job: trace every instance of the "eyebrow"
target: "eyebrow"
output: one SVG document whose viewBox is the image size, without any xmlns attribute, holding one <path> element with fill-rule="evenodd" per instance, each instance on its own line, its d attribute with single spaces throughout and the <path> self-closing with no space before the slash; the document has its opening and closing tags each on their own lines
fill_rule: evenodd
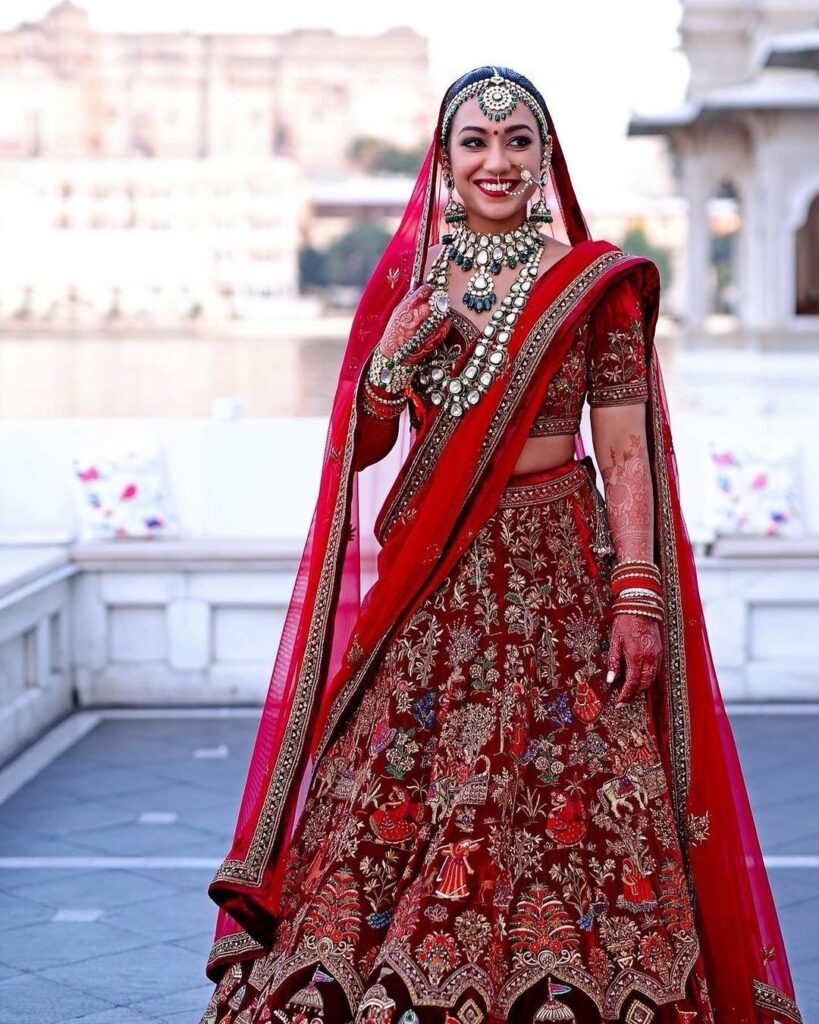
<svg viewBox="0 0 819 1024">
<path fill-rule="evenodd" d="M 509 133 L 523 129 L 524 129 L 534 134 L 533 130 L 529 125 L 523 124 L 516 124 L 508 127 L 504 129 L 504 133 Z M 468 131 L 485 134 L 489 131 L 485 128 L 477 126 L 464 126 L 459 132 L 459 134 Z"/>
</svg>

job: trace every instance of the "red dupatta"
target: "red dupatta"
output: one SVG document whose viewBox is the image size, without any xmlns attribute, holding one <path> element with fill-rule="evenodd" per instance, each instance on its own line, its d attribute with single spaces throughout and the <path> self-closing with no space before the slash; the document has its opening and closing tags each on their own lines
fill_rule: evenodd
<svg viewBox="0 0 819 1024">
<path fill-rule="evenodd" d="M 422 426 L 378 516 L 375 529 L 383 546 L 378 556 L 376 581 L 360 600 L 361 547 L 357 509 L 358 474 L 353 471 L 359 394 L 366 362 L 399 298 L 418 280 L 426 246 L 436 240 L 440 161 L 437 131 L 401 226 L 365 289 L 348 344 L 330 419 L 318 501 L 297 577 L 252 758 L 233 846 L 208 890 L 221 909 L 208 971 L 215 980 L 229 962 L 259 954 L 272 940 L 287 851 L 313 770 L 371 677 L 391 636 L 445 577 L 493 509 L 519 455 L 548 384 L 571 341 L 573 330 L 622 274 L 632 275 L 643 300 L 649 378 L 648 431 L 655 500 L 655 554 L 666 588 L 665 660 L 651 695 L 693 901 L 716 1018 L 739 1024 L 776 1020 L 799 1021 L 785 951 L 741 773 L 710 654 L 691 547 L 680 509 L 677 472 L 659 363 L 652 343 L 660 285 L 654 263 L 625 254 L 607 242 L 590 242 L 551 120 L 546 114 L 553 139 L 552 193 L 574 248 L 536 282 L 509 346 L 507 373 L 461 421 L 434 410 Z"/>
</svg>

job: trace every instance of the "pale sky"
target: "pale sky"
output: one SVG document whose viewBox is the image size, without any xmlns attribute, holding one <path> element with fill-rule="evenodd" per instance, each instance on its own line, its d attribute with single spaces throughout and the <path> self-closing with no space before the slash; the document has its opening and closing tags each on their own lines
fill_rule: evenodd
<svg viewBox="0 0 819 1024">
<path fill-rule="evenodd" d="M 89 11 L 94 28 L 127 31 L 155 31 L 282 32 L 301 27 L 329 27 L 341 34 L 369 34 L 403 23 L 429 37 L 433 83 L 441 92 L 454 78 L 475 65 L 498 63 L 511 66 L 527 75 L 544 94 L 576 180 L 599 176 L 601 164 L 609 175 L 628 178 L 623 141 L 630 112 L 653 112 L 675 108 L 684 96 L 688 66 L 678 47 L 677 27 L 681 12 L 681 0 L 542 0 L 538 3 L 454 3 L 443 0 L 416 0 L 409 4 L 364 0 L 342 5 L 336 0 L 306 0 L 297 4 L 236 0 L 225 3 L 205 3 L 195 0 L 74 0 Z M 47 0 L 1 0 L 0 28 L 12 28 L 24 20 L 37 20 L 53 5 Z"/>
</svg>

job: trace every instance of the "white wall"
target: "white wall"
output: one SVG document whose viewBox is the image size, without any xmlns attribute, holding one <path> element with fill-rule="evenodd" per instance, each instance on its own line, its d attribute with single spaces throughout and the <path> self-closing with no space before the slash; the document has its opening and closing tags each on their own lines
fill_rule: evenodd
<svg viewBox="0 0 819 1024">
<path fill-rule="evenodd" d="M 65 542 L 75 535 L 76 521 L 72 500 L 71 457 L 76 453 L 122 444 L 160 442 L 165 448 L 172 491 L 184 535 L 206 537 L 274 537 L 303 539 L 315 504 L 327 423 L 323 417 L 231 420 L 180 419 L 143 419 L 0 420 L 0 541 Z"/>
<path fill-rule="evenodd" d="M 71 485 L 71 456 L 76 452 L 135 442 L 161 442 L 166 452 L 171 486 L 185 537 L 281 538 L 303 541 L 315 503 L 327 425 L 325 417 L 284 417 L 265 419 L 211 420 L 200 419 L 0 420 L 0 543 L 62 543 L 74 538 L 76 527 Z M 707 411 L 672 412 L 671 419 L 685 518 L 693 539 L 709 539 L 703 525 L 704 458 L 709 437 L 742 442 L 775 437 L 801 439 L 802 499 L 808 532 L 819 534 L 819 447 L 809 443 L 817 422 L 813 412 L 798 405 L 790 416 L 784 410 L 768 416 L 737 398 L 726 416 Z M 588 452 L 592 452 L 586 417 L 583 428 Z"/>
</svg>

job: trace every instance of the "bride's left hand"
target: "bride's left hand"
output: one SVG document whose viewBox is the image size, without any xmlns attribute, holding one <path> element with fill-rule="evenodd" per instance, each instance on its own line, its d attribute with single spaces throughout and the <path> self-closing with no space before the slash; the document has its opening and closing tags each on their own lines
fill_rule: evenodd
<svg viewBox="0 0 819 1024">
<path fill-rule="evenodd" d="M 607 682 L 613 682 L 620 669 L 621 661 L 625 661 L 625 680 L 615 706 L 618 706 L 640 693 L 648 689 L 656 677 L 662 660 L 662 638 L 660 624 L 657 620 L 641 615 L 615 614 L 610 639 Z"/>
</svg>

